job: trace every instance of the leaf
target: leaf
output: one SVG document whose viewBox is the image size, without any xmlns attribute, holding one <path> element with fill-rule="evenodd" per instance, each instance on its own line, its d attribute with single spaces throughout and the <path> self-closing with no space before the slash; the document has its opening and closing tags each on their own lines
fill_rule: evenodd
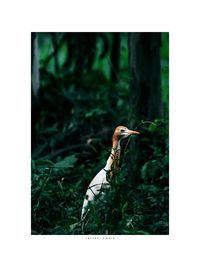
<svg viewBox="0 0 200 267">
<path fill-rule="evenodd" d="M 162 177 L 161 175 L 159 179 L 162 180 L 166 178 L 163 174 Z"/>
<path fill-rule="evenodd" d="M 69 230 L 71 233 L 79 223 L 76 222 L 76 223 L 70 225 Z"/>
<path fill-rule="evenodd" d="M 148 128 L 150 132 L 153 132 L 157 130 L 157 125 L 155 123 L 151 123 L 149 126 L 149 128 Z"/>
<path fill-rule="evenodd" d="M 64 191 L 63 188 L 63 187 L 60 181 L 57 181 L 59 187 L 62 192 Z"/>
<path fill-rule="evenodd" d="M 41 168 L 39 167 L 44 168 L 53 167 L 54 165 L 54 163 L 52 161 L 48 160 L 39 159 L 37 160 L 32 160 L 32 167 L 35 168 Z"/>
<path fill-rule="evenodd" d="M 147 161 L 142 167 L 141 171 L 141 175 L 142 179 L 145 179 L 147 175 L 148 163 Z"/>
<path fill-rule="evenodd" d="M 97 116 L 101 115 L 106 114 L 106 111 L 103 110 L 98 108 L 94 108 L 96 109 L 93 109 L 85 114 L 86 119 L 87 118 L 91 117 L 95 115 Z"/>
<path fill-rule="evenodd" d="M 160 190 L 157 186 L 153 185 L 148 185 L 142 184 L 138 186 L 138 189 L 143 191 L 143 192 L 147 191 L 145 192 L 150 192 L 155 193 L 159 191 Z"/>
<path fill-rule="evenodd" d="M 75 163 L 76 163 L 78 159 L 77 160 L 76 155 L 71 155 L 64 158 L 64 159 L 60 161 L 55 164 L 54 163 L 54 167 L 61 168 L 73 168 Z"/>
</svg>

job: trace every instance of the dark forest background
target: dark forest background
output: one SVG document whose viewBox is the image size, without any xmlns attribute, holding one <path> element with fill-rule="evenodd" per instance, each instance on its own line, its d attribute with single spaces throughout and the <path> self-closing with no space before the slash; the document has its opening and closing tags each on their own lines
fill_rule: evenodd
<svg viewBox="0 0 200 267">
<path fill-rule="evenodd" d="M 32 147 L 32 234 L 81 234 L 80 214 L 84 196 L 89 183 L 99 170 L 103 168 L 110 153 L 111 145 L 111 137 L 116 126 L 123 125 L 141 132 L 140 136 L 132 137 L 128 145 L 126 140 L 121 146 L 126 148 L 121 160 L 121 171 L 114 180 L 111 188 L 107 194 L 107 205 L 97 203 L 90 215 L 85 234 L 169 234 L 169 172 L 168 168 L 169 156 L 168 136 L 169 60 L 169 33 L 99 33 L 31 33 L 31 68 L 32 82 L 31 86 L 32 100 L 31 111 L 32 117 L 31 129 Z"/>
</svg>

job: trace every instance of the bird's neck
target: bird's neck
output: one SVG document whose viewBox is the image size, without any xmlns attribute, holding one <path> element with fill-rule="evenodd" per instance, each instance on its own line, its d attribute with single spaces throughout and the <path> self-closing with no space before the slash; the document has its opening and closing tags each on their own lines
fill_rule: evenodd
<svg viewBox="0 0 200 267">
<path fill-rule="evenodd" d="M 121 148 L 120 144 L 120 140 L 119 140 L 115 138 L 113 138 L 112 141 L 112 146 L 111 153 L 107 161 L 106 165 L 104 169 L 107 171 L 113 171 L 117 170 L 119 166 L 120 152 Z"/>
</svg>

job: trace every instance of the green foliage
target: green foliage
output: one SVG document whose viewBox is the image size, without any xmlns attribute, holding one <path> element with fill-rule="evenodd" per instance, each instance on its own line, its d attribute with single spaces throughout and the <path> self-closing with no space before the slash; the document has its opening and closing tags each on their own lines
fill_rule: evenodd
<svg viewBox="0 0 200 267">
<path fill-rule="evenodd" d="M 86 222 L 84 234 L 121 234 L 125 235 L 168 234 L 168 160 L 167 143 L 165 146 L 164 155 L 155 144 L 152 148 L 154 152 L 143 164 L 141 170 L 141 183 L 135 188 L 130 188 L 127 182 L 127 165 L 123 164 L 121 171 L 114 178 L 109 189 L 104 189 L 105 196 L 100 199 L 96 199 L 95 203 L 91 206 L 91 210 Z M 82 234 L 80 219 L 80 215 L 83 199 L 87 186 L 95 172 L 99 170 L 105 163 L 108 153 L 104 151 L 99 157 L 98 167 L 91 163 L 87 168 L 83 165 L 78 165 L 78 155 L 73 154 L 55 163 L 49 160 L 32 160 L 32 234 Z M 146 128 L 147 133 L 160 132 L 159 128 L 155 129 L 152 125 Z M 161 138 L 165 141 L 166 128 L 166 124 Z M 94 172 L 89 171 L 91 168 Z"/>
<path fill-rule="evenodd" d="M 106 114 L 106 111 L 99 108 L 95 108 L 91 110 L 85 114 L 85 117 L 88 118 L 93 117 L 97 117 L 101 115 Z"/>
<path fill-rule="evenodd" d="M 55 164 L 55 167 L 60 168 L 66 168 L 66 169 L 74 166 L 74 165 L 77 160 L 76 156 L 74 155 L 70 155 L 72 156 L 68 156 L 64 158 L 64 159 L 60 161 Z"/>
<path fill-rule="evenodd" d="M 78 234 L 82 234 L 80 215 L 84 196 L 88 185 L 97 172 L 104 167 L 107 159 L 110 154 L 112 131 L 119 124 L 130 126 L 132 118 L 131 96 L 129 90 L 128 57 L 127 34 L 123 33 L 121 37 L 121 56 L 119 81 L 114 84 L 110 79 L 110 72 L 111 66 L 110 59 L 112 39 L 111 33 L 93 35 L 93 39 L 89 38 L 83 42 L 78 33 L 75 37 L 69 34 L 65 36 L 61 33 L 57 33 L 57 43 L 62 42 L 57 54 L 59 67 L 56 72 L 54 55 L 48 62 L 47 58 L 54 52 L 50 34 L 41 33 L 39 37 L 40 57 L 40 72 L 41 76 L 39 101 L 32 100 L 32 186 L 31 190 L 32 198 L 32 234 Z M 156 120 L 152 123 L 141 123 L 137 130 L 142 133 L 139 137 L 131 139 L 128 147 L 122 155 L 122 164 L 120 173 L 116 175 L 109 189 L 104 189 L 106 196 L 102 199 L 97 199 L 92 206 L 86 222 L 84 234 L 121 234 L 125 235 L 168 234 L 168 218 L 169 214 L 168 201 L 169 160 L 168 151 L 168 36 L 164 33 L 161 54 L 163 101 L 165 108 L 165 117 L 161 120 Z M 132 165 L 136 170 L 138 183 L 131 185 L 132 172 Z M 130 156 L 135 153 L 138 148 L 139 156 L 136 162 L 132 161 Z M 96 49 L 96 53 L 90 53 L 84 43 L 88 42 L 91 51 Z M 126 148 L 126 143 L 121 146 Z"/>
</svg>

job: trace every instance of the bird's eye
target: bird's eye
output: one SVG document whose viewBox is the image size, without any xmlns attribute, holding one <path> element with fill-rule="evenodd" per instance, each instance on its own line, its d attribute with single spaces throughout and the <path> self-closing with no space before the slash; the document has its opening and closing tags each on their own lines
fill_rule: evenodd
<svg viewBox="0 0 200 267">
<path fill-rule="evenodd" d="M 125 132 L 125 129 L 121 129 L 120 132 Z"/>
</svg>

